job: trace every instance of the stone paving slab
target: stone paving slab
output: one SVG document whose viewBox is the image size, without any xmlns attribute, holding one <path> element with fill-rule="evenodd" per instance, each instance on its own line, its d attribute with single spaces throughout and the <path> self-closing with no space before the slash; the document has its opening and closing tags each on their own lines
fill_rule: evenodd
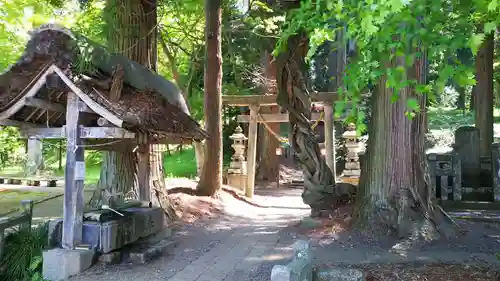
<svg viewBox="0 0 500 281">
<path fill-rule="evenodd" d="M 276 255 L 276 246 L 280 238 L 280 232 L 284 227 L 309 214 L 309 210 L 301 202 L 300 192 L 290 191 L 279 196 L 274 195 L 256 196 L 261 203 L 268 206 L 264 208 L 236 205 L 227 207 L 226 211 L 232 213 L 231 217 L 215 220 L 206 225 L 189 226 L 184 230 L 177 231 L 173 238 L 179 240 L 179 246 L 157 260 L 145 265 L 135 266 L 122 265 L 113 267 L 98 268 L 71 279 L 71 281 L 195 281 L 243 281 L 256 280 L 249 277 L 264 262 L 273 261 L 284 257 Z M 265 281 L 259 277 L 258 281 Z"/>
</svg>

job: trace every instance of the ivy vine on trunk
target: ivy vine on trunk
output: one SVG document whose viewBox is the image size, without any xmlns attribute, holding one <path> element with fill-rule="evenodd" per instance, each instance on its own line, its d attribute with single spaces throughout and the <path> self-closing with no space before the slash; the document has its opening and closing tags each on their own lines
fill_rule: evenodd
<svg viewBox="0 0 500 281">
<path fill-rule="evenodd" d="M 285 50 L 280 53 L 276 59 L 278 96 L 277 101 L 280 106 L 288 111 L 289 115 L 289 122 L 292 129 L 292 139 L 289 140 L 297 157 L 301 164 L 304 176 L 304 189 L 302 196 L 304 202 L 312 207 L 312 215 L 317 216 L 323 211 L 332 211 L 338 202 L 349 198 L 351 194 L 343 190 L 335 188 L 335 180 L 330 169 L 327 165 L 325 159 L 321 154 L 318 142 L 313 131 L 309 120 L 311 116 L 311 99 L 309 93 L 309 83 L 307 75 L 307 65 L 305 59 L 308 49 L 308 38 L 306 32 L 301 32 L 288 38 Z"/>
</svg>

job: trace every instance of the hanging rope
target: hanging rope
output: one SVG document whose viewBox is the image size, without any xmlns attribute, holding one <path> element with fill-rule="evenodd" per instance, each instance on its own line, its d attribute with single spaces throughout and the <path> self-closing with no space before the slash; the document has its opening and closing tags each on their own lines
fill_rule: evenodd
<svg viewBox="0 0 500 281">
<path fill-rule="evenodd" d="M 262 123 L 264 126 L 277 140 L 282 143 L 288 143 L 288 139 L 282 137 L 273 130 L 272 129 L 267 122 L 259 112 L 258 116 L 262 121 Z"/>
<path fill-rule="evenodd" d="M 314 130 L 321 120 L 322 122 L 324 118 L 324 112 L 323 110 L 320 114 L 320 117 L 316 120 L 315 125 L 314 123 L 311 127 L 313 131 Z"/>
<path fill-rule="evenodd" d="M 262 123 L 267 130 L 280 142 L 283 143 L 287 143 L 289 142 L 288 138 L 281 137 L 279 134 L 274 131 L 260 113 L 259 112 L 258 116 L 262 121 Z M 314 130 L 319 123 L 319 122 L 323 121 L 324 117 L 324 112 L 321 112 L 320 117 L 316 120 L 315 124 L 313 124 L 311 128 Z"/>
</svg>

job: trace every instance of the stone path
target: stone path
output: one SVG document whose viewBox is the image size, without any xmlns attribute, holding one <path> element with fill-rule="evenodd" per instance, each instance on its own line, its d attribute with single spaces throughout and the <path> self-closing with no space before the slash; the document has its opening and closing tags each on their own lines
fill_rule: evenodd
<svg viewBox="0 0 500 281">
<path fill-rule="evenodd" d="M 309 214 L 309 208 L 303 204 L 300 195 L 301 190 L 293 189 L 261 191 L 259 195 L 255 196 L 254 201 L 265 208 L 257 207 L 237 201 L 231 198 L 222 198 L 227 216 L 212 222 L 208 225 L 191 225 L 177 231 L 174 237 L 179 243 L 170 255 L 164 256 L 143 266 L 121 265 L 103 268 L 95 267 L 79 276 L 71 278 L 72 281 L 137 280 L 151 281 L 156 280 L 183 281 L 223 281 L 267 280 L 269 276 L 255 279 L 263 263 L 272 263 L 286 259 L 286 253 L 281 253 L 278 248 L 280 237 L 280 232 L 283 228 Z"/>
</svg>

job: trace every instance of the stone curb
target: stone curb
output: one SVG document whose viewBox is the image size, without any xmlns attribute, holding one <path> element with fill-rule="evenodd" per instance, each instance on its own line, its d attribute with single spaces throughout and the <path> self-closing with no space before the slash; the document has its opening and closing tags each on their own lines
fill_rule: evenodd
<svg viewBox="0 0 500 281">
<path fill-rule="evenodd" d="M 302 240 L 297 240 L 293 246 L 293 256 L 291 261 L 285 265 L 276 265 L 272 268 L 271 277 L 271 281 L 349 281 L 364 281 L 364 274 L 360 269 L 338 268 L 319 269 L 317 272 L 313 272 L 311 252 L 309 242 Z"/>
</svg>

